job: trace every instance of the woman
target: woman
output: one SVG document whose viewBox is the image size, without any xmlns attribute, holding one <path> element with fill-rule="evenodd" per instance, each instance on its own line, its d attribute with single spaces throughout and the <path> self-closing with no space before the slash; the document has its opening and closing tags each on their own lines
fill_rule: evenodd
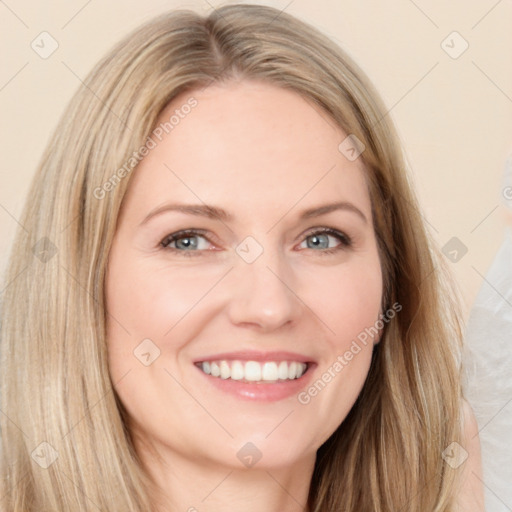
<svg viewBox="0 0 512 512">
<path fill-rule="evenodd" d="M 411 188 L 395 132 L 384 107 L 367 78 L 343 52 L 313 28 L 273 8 L 233 4 L 216 10 L 207 19 L 187 11 L 169 13 L 149 22 L 117 45 L 98 65 L 72 101 L 46 151 L 31 190 L 22 221 L 29 235 L 19 232 L 10 263 L 2 317 L 2 441 L 3 511 L 77 510 L 192 510 L 419 511 L 483 510 L 477 427 L 460 390 L 460 322 L 455 303 L 443 288 L 442 264 L 428 238 Z"/>
</svg>

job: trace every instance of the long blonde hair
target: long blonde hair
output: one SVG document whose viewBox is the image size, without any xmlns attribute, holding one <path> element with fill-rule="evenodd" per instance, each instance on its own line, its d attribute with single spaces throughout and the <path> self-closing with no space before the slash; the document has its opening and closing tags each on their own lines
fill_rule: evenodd
<svg viewBox="0 0 512 512">
<path fill-rule="evenodd" d="M 1 344 L 1 453 L 2 510 L 6 512 L 57 511 L 148 511 L 153 509 L 147 491 L 151 483 L 135 453 L 108 369 L 105 328 L 108 312 L 104 298 L 105 269 L 121 203 L 134 166 L 125 167 L 137 149 L 146 144 L 162 109 L 178 94 L 232 79 L 263 80 L 295 91 L 325 110 L 345 133 L 354 135 L 367 146 L 363 154 L 384 278 L 383 311 L 396 302 L 403 308 L 385 327 L 380 344 L 375 348 L 368 378 L 351 412 L 331 438 L 319 449 L 309 497 L 310 512 L 397 512 L 452 511 L 457 472 L 445 463 L 440 453 L 451 443 L 462 440 L 460 365 L 461 322 L 456 303 L 443 286 L 445 276 L 441 258 L 425 227 L 407 176 L 405 159 L 386 108 L 366 76 L 344 52 L 314 28 L 269 6 L 231 5 L 217 9 L 205 18 L 191 11 L 172 11 L 149 21 L 114 47 L 93 70 L 68 106 L 44 154 L 30 189 L 8 267 L 2 309 Z"/>
</svg>

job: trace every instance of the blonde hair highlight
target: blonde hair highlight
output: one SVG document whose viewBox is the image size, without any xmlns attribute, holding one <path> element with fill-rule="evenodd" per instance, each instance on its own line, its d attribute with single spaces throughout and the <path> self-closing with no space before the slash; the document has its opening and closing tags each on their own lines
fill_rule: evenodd
<svg viewBox="0 0 512 512">
<path fill-rule="evenodd" d="M 233 5 L 220 8 L 204 18 L 190 11 L 173 11 L 151 20 L 121 41 L 97 64 L 67 108 L 43 156 L 30 189 L 8 267 L 2 307 L 1 356 L 2 511 L 8 512 L 153 510 L 147 489 L 152 485 L 135 452 L 107 365 L 104 281 L 108 255 L 123 197 L 130 179 L 129 173 L 99 200 L 94 193 L 145 143 L 164 107 L 178 94 L 230 80 L 260 80 L 293 90 L 326 111 L 345 133 L 357 136 L 367 147 L 361 156 L 366 167 L 385 285 L 383 311 L 397 301 L 403 309 L 386 325 L 363 390 L 345 421 L 319 450 L 309 498 L 310 512 L 351 511 L 397 512 L 452 511 L 457 472 L 446 465 L 440 454 L 452 441 L 462 442 L 460 366 L 461 325 L 457 302 L 444 283 L 449 278 L 419 212 L 396 132 L 383 103 L 364 73 L 341 49 L 312 27 L 274 8 L 250 5 Z M 52 455 L 44 441 L 56 450 L 58 459 L 46 469 L 36 463 L 38 454 Z M 57 252 L 52 258 L 45 252 L 35 254 L 34 246 Z"/>
</svg>

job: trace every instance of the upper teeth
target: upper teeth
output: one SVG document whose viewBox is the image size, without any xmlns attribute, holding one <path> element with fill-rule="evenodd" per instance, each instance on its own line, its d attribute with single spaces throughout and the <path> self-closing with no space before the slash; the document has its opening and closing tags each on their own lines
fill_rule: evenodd
<svg viewBox="0 0 512 512">
<path fill-rule="evenodd" d="M 260 381 L 272 381 L 294 379 L 301 377 L 307 369 L 307 364 L 298 362 L 285 362 L 287 361 L 275 362 L 271 361 L 262 363 L 255 361 L 245 361 L 247 362 L 219 360 L 221 361 L 208 361 L 202 362 L 199 366 L 206 374 L 224 379 L 243 380 L 255 382 Z"/>
</svg>

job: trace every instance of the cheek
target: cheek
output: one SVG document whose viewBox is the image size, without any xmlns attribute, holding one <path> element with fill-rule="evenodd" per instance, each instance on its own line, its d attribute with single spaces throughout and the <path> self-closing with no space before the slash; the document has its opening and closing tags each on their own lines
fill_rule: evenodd
<svg viewBox="0 0 512 512">
<path fill-rule="evenodd" d="M 324 418 L 320 437 L 328 438 L 346 417 L 356 400 L 366 380 L 371 362 L 374 340 L 369 333 L 376 334 L 374 327 L 379 317 L 382 293 L 382 280 L 380 263 L 377 255 L 368 254 L 366 258 L 355 259 L 349 265 L 317 271 L 316 284 L 327 283 L 323 288 L 311 286 L 308 300 L 317 315 L 325 326 L 323 340 L 323 355 L 320 362 L 315 380 L 298 396 L 299 403 L 313 416 Z"/>
<path fill-rule="evenodd" d="M 330 333 L 329 339 L 331 344 L 335 345 L 337 350 L 342 349 L 366 329 L 374 325 L 378 319 L 381 303 L 383 288 L 380 263 L 377 256 L 354 262 L 350 265 L 322 270 L 315 279 L 315 286 L 311 285 L 308 295 L 308 301 L 314 311 L 322 321 Z"/>
<path fill-rule="evenodd" d="M 166 334 L 188 314 L 215 283 L 220 276 L 210 271 L 201 273 L 201 280 L 193 269 L 171 269 L 165 264 L 157 265 L 149 260 L 117 260 L 109 272 L 106 286 L 108 311 L 112 317 L 108 320 L 118 332 L 120 326 L 115 324 L 120 324 L 134 336 L 142 336 L 157 340 L 165 338 Z"/>
</svg>

